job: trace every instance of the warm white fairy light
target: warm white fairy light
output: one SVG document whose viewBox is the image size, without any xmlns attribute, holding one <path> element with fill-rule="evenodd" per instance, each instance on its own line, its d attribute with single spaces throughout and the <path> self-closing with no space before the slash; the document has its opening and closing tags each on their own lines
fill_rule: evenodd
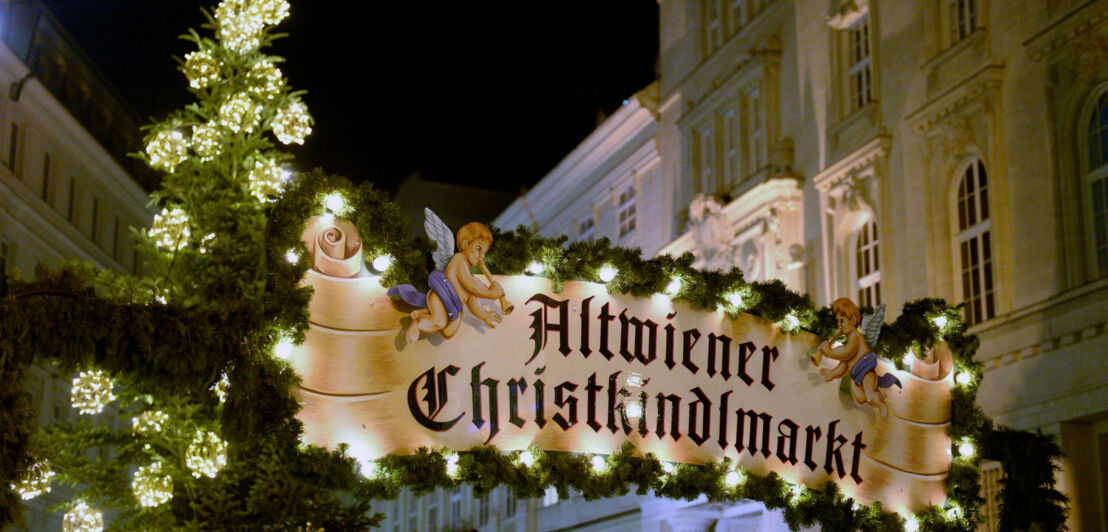
<svg viewBox="0 0 1108 532">
<path fill-rule="evenodd" d="M 339 215 L 343 215 L 346 209 L 346 203 L 340 192 L 334 192 L 324 196 L 323 201 L 325 207 L 331 212 Z"/>
<path fill-rule="evenodd" d="M 209 51 L 201 50 L 185 54 L 185 63 L 182 69 L 192 88 L 197 89 L 202 89 L 218 81 L 220 71 L 219 64 Z"/>
<path fill-rule="evenodd" d="M 187 214 L 180 208 L 163 209 L 161 213 L 155 215 L 149 234 L 154 240 L 157 245 L 172 251 L 185 246 L 191 233 L 189 226 L 189 219 Z"/>
<path fill-rule="evenodd" d="M 458 466 L 459 457 L 457 454 L 452 453 L 445 455 L 446 465 L 446 474 L 452 478 L 456 477 L 459 471 L 459 464 Z"/>
<path fill-rule="evenodd" d="M 205 124 L 194 126 L 193 130 L 191 146 L 199 157 L 201 161 L 210 161 L 220 154 L 222 150 L 221 139 L 222 141 L 222 132 L 219 126 L 211 121 Z"/>
<path fill-rule="evenodd" d="M 634 402 L 627 405 L 626 409 L 626 413 L 629 419 L 637 419 L 641 417 L 643 412 L 641 403 Z"/>
<path fill-rule="evenodd" d="M 906 532 L 916 532 L 919 530 L 920 524 L 918 520 L 915 517 L 909 516 L 905 518 L 906 520 L 904 527 Z"/>
<path fill-rule="evenodd" d="M 932 321 L 935 326 L 940 329 L 945 328 L 948 322 L 948 317 L 941 315 L 936 317 Z"/>
<path fill-rule="evenodd" d="M 970 440 L 966 439 L 960 442 L 957 447 L 958 452 L 961 457 L 966 458 L 972 458 L 975 452 L 975 449 L 973 444 Z"/>
<path fill-rule="evenodd" d="M 956 504 L 948 508 L 945 513 L 947 518 L 952 520 L 956 520 L 962 518 L 962 511 L 960 507 Z"/>
<path fill-rule="evenodd" d="M 673 463 L 669 462 L 662 462 L 661 465 L 664 474 L 670 474 L 670 475 L 674 473 L 676 469 Z"/>
<path fill-rule="evenodd" d="M 161 433 L 168 422 L 168 414 L 159 410 L 153 411 L 144 411 L 132 419 L 133 427 L 134 432 L 141 435 L 149 436 Z"/>
<path fill-rule="evenodd" d="M 392 256 L 388 254 L 384 254 L 374 258 L 371 264 L 374 270 L 378 272 L 383 272 L 387 270 L 391 265 L 392 261 Z"/>
<path fill-rule="evenodd" d="M 300 258 L 299 255 L 295 249 L 291 249 L 286 252 L 285 256 L 285 260 L 289 263 L 294 265 L 298 263 Z"/>
<path fill-rule="evenodd" d="M 226 400 L 228 391 L 230 384 L 229 379 L 226 373 L 223 373 L 219 381 L 212 385 L 210 389 L 217 397 L 220 403 L 224 403 Z"/>
<path fill-rule="evenodd" d="M 915 359 L 914 352 L 910 349 L 905 352 L 902 358 L 902 363 L 907 366 L 911 366 Z"/>
<path fill-rule="evenodd" d="M 187 158 L 188 143 L 180 131 L 170 129 L 157 132 L 146 146 L 146 152 L 151 165 L 156 168 L 171 172 L 178 165 Z"/>
<path fill-rule="evenodd" d="M 55 474 L 49 467 L 48 462 L 43 461 L 33 464 L 18 482 L 9 486 L 19 494 L 23 500 L 29 500 L 51 491 L 51 481 Z"/>
<path fill-rule="evenodd" d="M 250 0 L 225 0 L 219 4 L 214 13 L 218 26 L 219 37 L 225 47 L 237 53 L 249 52 L 259 47 L 264 26 L 263 18 L 248 6 Z"/>
<path fill-rule="evenodd" d="M 73 385 L 71 391 L 71 399 L 73 406 L 82 414 L 99 414 L 105 406 L 114 399 L 111 380 L 107 374 L 99 370 L 81 371 L 78 376 L 73 379 Z"/>
<path fill-rule="evenodd" d="M 153 507 L 163 504 L 172 498 L 172 492 L 173 482 L 170 476 L 162 473 L 162 465 L 159 461 L 145 466 L 140 466 L 133 476 L 132 489 L 141 506 L 148 507 Z"/>
<path fill-rule="evenodd" d="M 729 304 L 735 307 L 742 307 L 744 299 L 742 292 L 731 292 L 726 295 L 726 298 Z"/>
<path fill-rule="evenodd" d="M 274 355 L 281 360 L 287 360 L 291 355 L 295 347 L 293 339 L 287 336 L 281 335 L 274 349 Z"/>
<path fill-rule="evenodd" d="M 596 472 L 600 473 L 606 469 L 607 465 L 607 461 L 605 457 L 601 455 L 594 455 L 590 461 L 592 469 Z"/>
<path fill-rule="evenodd" d="M 65 514 L 63 518 L 62 528 L 63 532 L 99 532 L 103 530 L 103 520 L 101 512 L 91 508 L 82 500 L 75 505 L 75 507 Z"/>
<path fill-rule="evenodd" d="M 787 332 L 792 332 L 798 329 L 800 325 L 800 321 L 798 317 L 794 313 L 790 312 L 783 318 L 779 324 L 782 329 Z"/>
<path fill-rule="evenodd" d="M 534 464 L 535 460 L 534 455 L 529 451 L 523 451 L 517 458 L 519 462 L 526 467 L 530 467 Z"/>
<path fill-rule="evenodd" d="M 272 196 L 280 194 L 283 189 L 284 184 L 282 168 L 273 159 L 261 159 L 255 161 L 255 165 L 250 175 L 250 192 L 260 201 L 265 202 Z"/>
<path fill-rule="evenodd" d="M 211 252 L 211 246 L 214 242 L 216 235 L 213 233 L 208 233 L 201 239 L 198 248 L 198 252 L 202 254 L 206 254 Z"/>
<path fill-rule="evenodd" d="M 682 287 L 682 283 L 680 278 L 675 277 L 670 280 L 666 287 L 664 291 L 666 295 L 673 296 L 677 295 L 681 291 Z"/>
<path fill-rule="evenodd" d="M 615 278 L 618 273 L 618 270 L 610 264 L 606 264 L 598 271 L 598 277 L 602 283 L 606 283 L 610 282 Z"/>
<path fill-rule="evenodd" d="M 272 123 L 273 132 L 280 142 L 287 144 L 302 144 L 305 138 L 312 130 L 310 117 L 304 104 L 297 102 L 277 111 Z"/>
<path fill-rule="evenodd" d="M 186 452 L 186 465 L 191 471 L 194 477 L 200 478 L 201 476 L 214 477 L 226 464 L 226 443 L 215 434 L 211 432 L 201 431 L 193 439 Z"/>
<path fill-rule="evenodd" d="M 250 6 L 251 12 L 260 17 L 265 24 L 272 25 L 278 24 L 289 15 L 289 3 L 285 0 L 255 0 Z"/>
<path fill-rule="evenodd" d="M 250 90 L 256 94 L 264 100 L 271 100 L 279 94 L 282 84 L 282 72 L 273 63 L 264 59 L 256 62 L 250 69 L 250 77 L 254 83 Z"/>
<path fill-rule="evenodd" d="M 963 371 L 956 374 L 954 379 L 957 384 L 964 386 L 970 384 L 972 381 L 972 376 L 970 373 Z"/>
<path fill-rule="evenodd" d="M 376 461 L 372 460 L 363 461 L 358 461 L 358 471 L 360 475 L 366 478 L 374 478 L 377 474 L 379 469 Z"/>
<path fill-rule="evenodd" d="M 219 110 L 220 124 L 234 133 L 243 132 L 250 133 L 258 123 L 263 109 L 261 105 L 257 103 L 246 93 L 238 93 L 229 98 L 221 105 Z"/>
<path fill-rule="evenodd" d="M 724 481 L 725 485 L 729 488 L 733 488 L 742 482 L 742 473 L 735 471 L 731 471 L 725 476 Z"/>
<path fill-rule="evenodd" d="M 799 484 L 795 484 L 790 486 L 790 500 L 794 502 L 802 495 L 804 489 L 803 485 Z"/>
<path fill-rule="evenodd" d="M 541 274 L 544 270 L 544 264 L 540 261 L 532 261 L 526 268 L 527 273 L 534 275 Z"/>
</svg>

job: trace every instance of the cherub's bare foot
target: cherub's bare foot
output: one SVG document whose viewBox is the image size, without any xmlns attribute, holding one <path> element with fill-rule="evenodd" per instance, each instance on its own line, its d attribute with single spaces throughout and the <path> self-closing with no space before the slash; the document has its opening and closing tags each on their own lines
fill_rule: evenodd
<svg viewBox="0 0 1108 532">
<path fill-rule="evenodd" d="M 418 326 L 418 321 L 413 320 L 406 333 L 405 337 L 408 344 L 414 343 L 419 339 L 420 335 L 420 330 Z"/>
</svg>

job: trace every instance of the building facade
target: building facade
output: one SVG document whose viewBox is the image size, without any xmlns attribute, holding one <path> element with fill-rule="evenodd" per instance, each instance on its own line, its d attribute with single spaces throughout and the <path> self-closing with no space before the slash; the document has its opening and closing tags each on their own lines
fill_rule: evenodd
<svg viewBox="0 0 1108 532">
<path fill-rule="evenodd" d="M 660 0 L 660 68 L 656 104 L 634 97 L 494 223 L 503 228 L 529 223 L 544 234 L 564 233 L 576 238 L 610 237 L 615 244 L 639 246 L 645 254 L 694 252 L 703 268 L 741 267 L 748 280 L 779 279 L 823 305 L 847 296 L 863 304 L 887 303 L 892 320 L 904 303 L 928 296 L 965 304 L 963 317 L 982 342 L 976 356 L 986 365 L 978 402 L 998 424 L 1053 434 L 1066 455 L 1057 480 L 1070 499 L 1070 530 L 1108 530 L 1108 182 L 1108 0 Z M 730 526 L 726 508 L 643 499 L 637 529 L 667 530 L 694 513 L 703 519 L 687 530 L 773 530 L 772 514 L 755 526 Z M 635 178 L 634 237 L 628 239 L 620 220 L 625 174 Z M 616 126 L 642 115 L 644 141 Z M 629 156 L 645 145 L 654 150 L 645 167 Z M 995 530 L 996 507 L 989 504 L 983 529 Z M 570 519 L 554 525 L 601 529 Z M 995 470 L 984 481 L 989 496 L 995 488 Z"/>
<path fill-rule="evenodd" d="M 128 151 L 136 151 L 140 136 L 138 118 L 91 64 L 60 25 L 39 2 L 1 2 L 0 7 L 0 219 L 0 256 L 7 275 L 33 276 L 37 264 L 53 265 L 63 260 L 83 260 L 120 273 L 138 272 L 142 269 L 129 228 L 149 226 L 152 215 L 146 207 L 147 193 L 142 186 L 152 186 L 148 172 L 138 173 L 145 182 L 141 186 L 131 172 L 139 161 L 125 158 Z M 34 366 L 27 386 L 39 411 L 40 426 L 76 417 L 70 403 L 68 375 L 59 375 L 55 368 Z M 61 530 L 61 515 L 47 512 L 49 506 L 68 499 L 66 491 L 55 487 L 51 493 L 25 502 L 29 510 L 25 515 L 27 530 Z M 98 417 L 107 424 L 119 423 L 117 417 L 109 410 Z"/>
</svg>

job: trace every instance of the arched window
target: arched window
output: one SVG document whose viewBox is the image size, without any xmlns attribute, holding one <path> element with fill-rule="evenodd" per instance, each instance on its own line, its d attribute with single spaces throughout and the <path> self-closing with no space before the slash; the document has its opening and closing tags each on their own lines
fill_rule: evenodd
<svg viewBox="0 0 1108 532">
<path fill-rule="evenodd" d="M 1084 181 L 1090 194 L 1091 229 L 1097 276 L 1108 276 L 1108 91 L 1103 91 L 1092 108 L 1088 121 L 1087 135 L 1088 143 L 1087 161 Z"/>
<path fill-rule="evenodd" d="M 995 314 L 994 276 L 990 229 L 987 174 L 983 162 L 979 159 L 975 159 L 964 167 L 960 175 L 957 197 L 958 229 L 957 240 L 965 320 L 970 325 L 991 319 Z"/>
<path fill-rule="evenodd" d="M 856 284 L 859 306 L 875 306 L 881 303 L 880 286 L 879 247 L 877 225 L 871 216 L 862 226 L 856 234 L 856 247 L 855 260 Z"/>
</svg>

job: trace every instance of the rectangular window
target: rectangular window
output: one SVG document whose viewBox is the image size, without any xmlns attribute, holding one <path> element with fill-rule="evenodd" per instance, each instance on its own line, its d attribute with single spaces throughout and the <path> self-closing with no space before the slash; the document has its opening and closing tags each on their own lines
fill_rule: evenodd
<svg viewBox="0 0 1108 532">
<path fill-rule="evenodd" d="M 71 177 L 69 184 L 67 200 L 67 220 L 71 223 L 73 223 L 75 216 L 75 196 L 76 178 L 72 176 Z"/>
<path fill-rule="evenodd" d="M 965 303 L 964 311 L 966 322 L 972 325 L 992 318 L 995 314 L 995 302 L 993 286 L 991 248 L 990 235 L 988 230 L 960 242 L 960 250 L 962 269 L 963 299 Z"/>
<path fill-rule="evenodd" d="M 735 109 L 731 108 L 722 113 L 720 118 L 723 149 L 723 163 L 725 188 L 729 188 L 739 182 L 740 178 L 739 165 L 740 161 L 739 150 L 738 119 L 737 121 Z"/>
<path fill-rule="evenodd" d="M 438 530 L 438 515 L 436 506 L 431 506 L 428 511 L 428 530 Z"/>
<path fill-rule="evenodd" d="M 514 494 L 514 492 L 509 489 L 506 494 L 505 517 L 512 517 L 516 515 L 517 509 L 517 500 Z"/>
<path fill-rule="evenodd" d="M 967 37 L 975 31 L 980 28 L 978 20 L 977 0 L 949 0 L 948 4 L 949 8 L 950 32 L 951 44 L 955 43 Z"/>
<path fill-rule="evenodd" d="M 849 108 L 851 112 L 859 110 L 873 101 L 872 88 L 872 79 L 868 14 L 853 24 L 847 31 L 847 82 L 849 89 Z"/>
<path fill-rule="evenodd" d="M 90 239 L 95 243 L 97 243 L 98 237 L 99 200 L 94 197 L 92 201 L 91 226 L 90 231 Z"/>
<path fill-rule="evenodd" d="M 18 151 L 18 145 L 19 129 L 17 124 L 13 122 L 10 129 L 9 144 L 8 156 L 7 160 L 8 168 L 11 170 L 17 175 L 20 173 L 16 171 L 16 166 Z"/>
<path fill-rule="evenodd" d="M 451 496 L 451 506 L 449 522 L 449 528 L 452 530 L 460 530 L 462 526 L 462 496 L 460 487 L 455 489 Z"/>
<path fill-rule="evenodd" d="M 747 99 L 749 108 L 747 113 L 748 127 L 748 148 L 750 152 L 747 158 L 749 162 L 748 174 L 752 175 L 758 172 L 764 165 L 764 148 L 765 144 L 764 123 L 762 108 L 762 101 L 758 89 L 750 92 Z"/>
<path fill-rule="evenodd" d="M 490 507 L 488 493 L 479 498 L 478 527 L 484 527 L 489 523 Z"/>
<path fill-rule="evenodd" d="M 856 263 L 858 302 L 860 306 L 875 306 L 881 303 L 880 291 L 879 246 L 876 222 L 871 219 L 860 230 L 857 238 Z"/>
<path fill-rule="evenodd" d="M 595 236 L 595 220 L 594 215 L 590 214 L 580 219 L 577 225 L 578 240 L 583 241 L 592 241 Z"/>
<path fill-rule="evenodd" d="M 49 193 L 51 157 L 49 153 L 44 154 L 43 170 L 41 186 L 40 197 L 49 204 L 51 204 L 49 197 Z"/>
<path fill-rule="evenodd" d="M 723 34 L 721 6 L 722 0 L 704 0 L 704 9 L 705 47 L 706 55 L 712 53 L 722 45 L 723 41 Z"/>
<path fill-rule="evenodd" d="M 714 142 L 711 124 L 704 124 L 696 129 L 694 137 L 697 175 L 697 181 L 694 193 L 704 192 L 715 193 Z"/>
<path fill-rule="evenodd" d="M 730 29 L 732 34 L 737 32 L 746 24 L 748 19 L 745 13 L 744 6 L 745 0 L 730 0 L 729 13 L 731 27 Z"/>
<path fill-rule="evenodd" d="M 618 210 L 619 228 L 619 238 L 623 238 L 634 233 L 636 226 L 636 197 L 635 186 L 632 185 L 619 194 Z"/>
</svg>

